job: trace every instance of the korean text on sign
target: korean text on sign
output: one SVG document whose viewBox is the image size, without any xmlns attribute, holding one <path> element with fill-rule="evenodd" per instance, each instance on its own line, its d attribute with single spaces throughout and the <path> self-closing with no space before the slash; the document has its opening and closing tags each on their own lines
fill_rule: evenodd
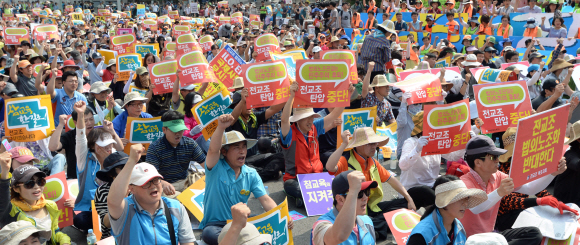
<svg viewBox="0 0 580 245">
<path fill-rule="evenodd" d="M 149 73 L 151 77 L 151 81 L 155 86 L 153 89 L 154 94 L 158 94 L 171 93 L 173 89 L 174 82 L 177 77 L 176 73 L 177 69 L 177 60 L 169 60 L 166 61 L 155 63 L 148 66 Z"/>
<path fill-rule="evenodd" d="M 331 187 L 332 181 L 334 178 L 334 176 L 327 173 L 313 173 L 311 174 L 298 174 L 297 176 L 300 186 L 308 217 L 309 216 L 321 215 L 328 212 L 332 207 L 333 199 Z"/>
<path fill-rule="evenodd" d="M 287 101 L 289 96 L 289 80 L 285 62 L 284 60 L 276 60 L 278 61 L 265 62 L 242 65 L 242 76 L 244 80 L 245 87 L 248 88 L 249 96 L 246 103 L 248 108 L 253 108 L 269 106 L 283 103 Z"/>
<path fill-rule="evenodd" d="M 242 65 L 247 63 L 230 47 L 226 45 L 209 64 L 209 65 L 215 76 L 218 80 L 228 88 L 232 86 L 233 82 L 236 77 L 242 76 Z"/>
<path fill-rule="evenodd" d="M 299 91 L 297 91 L 294 107 L 301 108 L 307 107 L 322 108 L 345 107 L 350 105 L 350 97 L 348 92 L 349 84 L 349 69 L 350 61 L 346 60 L 297 60 L 297 72 L 296 76 L 299 87 Z"/>
<path fill-rule="evenodd" d="M 342 119 L 342 123 L 337 127 L 337 132 L 342 132 L 348 130 L 354 136 L 354 132 L 357 128 L 372 127 L 374 131 L 376 128 L 376 124 L 375 119 L 377 115 L 377 110 L 376 105 L 372 107 L 363 108 L 355 109 L 348 109 L 344 110 L 340 117 Z M 341 135 L 337 133 L 337 150 L 342 143 L 342 139 Z"/>
<path fill-rule="evenodd" d="M 192 112 L 195 118 L 200 125 L 204 128 L 202 132 L 205 139 L 209 139 L 217 127 L 218 124 L 217 119 L 220 115 L 226 114 L 230 114 L 233 110 L 229 108 L 232 102 L 230 95 L 226 88 L 223 89 L 205 98 L 197 104 L 192 108 Z"/>
<path fill-rule="evenodd" d="M 49 95 L 42 95 L 38 96 L 31 96 L 19 98 L 8 99 L 5 104 L 5 119 L 6 135 L 11 137 L 12 140 L 19 142 L 28 142 L 37 141 L 49 137 L 55 127 L 54 124 L 51 99 Z"/>
<path fill-rule="evenodd" d="M 443 100 L 442 93 L 441 84 L 438 76 L 431 74 L 427 73 L 423 74 L 409 78 L 403 81 L 395 83 L 394 86 L 400 88 L 404 93 L 409 92 L 411 93 L 411 98 L 407 99 L 407 104 L 413 104 L 429 102 L 438 101 Z"/>
<path fill-rule="evenodd" d="M 132 144 L 143 144 L 145 148 L 145 153 L 151 143 L 163 137 L 163 133 L 162 128 L 163 124 L 160 117 L 150 118 L 137 118 L 129 117 L 127 120 L 126 132 L 125 133 L 125 138 L 129 140 L 129 143 L 125 146 L 124 151 L 128 153 Z"/>
<path fill-rule="evenodd" d="M 423 136 L 429 136 L 429 143 L 425 146 L 423 148 L 421 155 L 445 154 L 459 150 L 464 148 L 470 138 L 469 132 L 471 128 L 470 125 L 469 103 L 468 98 L 454 103 L 443 105 L 425 105 L 423 124 Z"/>
</svg>

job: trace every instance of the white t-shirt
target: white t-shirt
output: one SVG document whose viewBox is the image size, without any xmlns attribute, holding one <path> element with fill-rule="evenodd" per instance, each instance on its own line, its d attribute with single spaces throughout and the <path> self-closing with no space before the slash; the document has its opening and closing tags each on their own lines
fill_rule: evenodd
<svg viewBox="0 0 580 245">
<path fill-rule="evenodd" d="M 152 7 L 152 11 L 154 12 L 158 12 L 158 5 L 154 4 Z"/>
</svg>

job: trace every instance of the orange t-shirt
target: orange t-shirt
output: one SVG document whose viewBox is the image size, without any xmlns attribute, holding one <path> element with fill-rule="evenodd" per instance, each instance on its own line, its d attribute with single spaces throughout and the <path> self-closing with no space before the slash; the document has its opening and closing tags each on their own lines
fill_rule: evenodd
<svg viewBox="0 0 580 245">
<path fill-rule="evenodd" d="M 365 176 L 366 181 L 370 181 L 372 180 L 370 172 L 370 167 L 375 164 L 371 157 L 366 158 L 367 164 L 360 164 L 362 171 Z M 348 159 L 343 156 L 342 155 L 337 165 L 337 171 L 334 173 L 329 171 L 330 174 L 337 175 L 345 171 L 349 171 L 348 164 Z M 388 181 L 391 177 L 390 173 L 385 169 L 381 164 L 376 165 L 381 179 L 380 183 Z M 363 163 L 365 160 L 358 153 L 354 152 L 354 155 L 359 163 Z"/>
</svg>

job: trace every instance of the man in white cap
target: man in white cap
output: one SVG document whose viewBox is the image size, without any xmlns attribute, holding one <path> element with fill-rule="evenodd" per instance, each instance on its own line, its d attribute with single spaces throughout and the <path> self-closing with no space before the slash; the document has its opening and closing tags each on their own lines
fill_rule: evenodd
<svg viewBox="0 0 580 245">
<path fill-rule="evenodd" d="M 470 69 L 476 68 L 481 66 L 481 64 L 478 60 L 476 55 L 474 54 L 468 54 L 466 57 L 465 61 L 461 63 L 464 67 L 464 69 L 461 73 L 462 78 L 464 79 L 464 83 L 468 84 L 469 88 L 469 94 L 470 100 L 475 100 L 474 95 L 473 88 L 472 86 L 477 84 L 477 82 L 473 74 L 472 74 Z"/>
<path fill-rule="evenodd" d="M 187 212 L 184 206 L 177 200 L 162 197 L 162 188 L 161 181 L 162 177 L 157 171 L 155 167 L 148 163 L 136 164 L 146 149 L 140 144 L 131 145 L 129 159 L 121 171 L 112 183 L 107 201 L 112 232 L 117 244 L 149 244 L 153 241 L 165 244 L 181 244 L 194 245 L 195 238 Z M 132 195 L 127 197 L 128 190 Z"/>
<path fill-rule="evenodd" d="M 312 59 L 321 59 L 320 55 L 320 51 L 322 51 L 322 48 L 318 46 L 314 46 L 312 49 L 313 56 Z"/>
<path fill-rule="evenodd" d="M 290 87 L 290 96 L 283 109 L 281 121 L 281 143 L 283 150 L 285 161 L 284 190 L 286 194 L 296 199 L 296 206 L 301 207 L 303 206 L 302 196 L 299 184 L 296 178 L 296 174 L 319 173 L 323 172 L 323 165 L 320 159 L 318 137 L 335 127 L 340 123 L 339 117 L 342 113 L 345 107 L 337 107 L 329 114 L 322 118 L 310 108 L 300 108 L 292 109 L 295 95 L 298 90 L 298 83 L 294 82 Z M 352 93 L 352 84 L 349 95 Z M 293 116 L 289 115 L 293 112 Z"/>
</svg>

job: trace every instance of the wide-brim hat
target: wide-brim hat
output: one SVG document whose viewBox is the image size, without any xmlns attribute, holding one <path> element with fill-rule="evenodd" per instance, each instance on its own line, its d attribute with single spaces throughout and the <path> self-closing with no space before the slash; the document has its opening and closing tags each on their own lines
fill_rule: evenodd
<svg viewBox="0 0 580 245">
<path fill-rule="evenodd" d="M 242 77 L 238 77 L 234 79 L 233 84 L 232 86 L 227 89 L 231 90 L 234 90 L 240 88 L 244 88 L 244 82 Z"/>
<path fill-rule="evenodd" d="M 382 23 L 377 25 L 377 29 L 384 33 L 384 34 L 389 33 L 396 35 L 397 34 L 396 31 L 391 28 L 388 27 Z"/>
<path fill-rule="evenodd" d="M 549 72 L 552 73 L 555 71 L 562 69 L 571 68 L 569 67 L 574 67 L 574 65 L 564 60 L 564 59 L 559 58 L 555 60 L 554 61 L 551 68 L 550 68 Z"/>
<path fill-rule="evenodd" d="M 390 76 L 388 77 L 384 75 L 376 75 L 373 79 L 372 83 L 371 83 L 370 87 L 374 87 L 391 86 L 395 84 L 393 83 L 390 82 L 392 81 L 396 82 L 396 77 L 394 81 L 393 79 L 394 78 Z M 387 75 L 391 75 L 395 76 L 393 74 L 389 74 Z"/>
<path fill-rule="evenodd" d="M 294 108 L 293 110 L 293 114 L 289 119 L 291 123 L 294 122 L 296 122 L 302 119 L 304 119 L 313 116 L 316 118 L 321 117 L 320 115 L 314 112 L 313 108 Z"/>
<path fill-rule="evenodd" d="M 465 55 L 461 53 L 457 53 L 453 56 L 453 60 L 452 58 L 451 63 L 455 63 L 458 59 L 463 58 L 465 58 Z"/>
<path fill-rule="evenodd" d="M 435 205 L 439 208 L 443 208 L 448 206 L 448 205 L 461 200 L 468 197 L 468 203 L 466 208 L 472 208 L 477 206 L 487 200 L 487 194 L 482 190 L 476 188 L 468 189 L 465 184 L 462 180 L 455 180 L 438 185 L 435 189 Z"/>
<path fill-rule="evenodd" d="M 479 19 L 476 17 L 473 17 L 467 21 L 469 22 L 473 22 L 474 23 L 479 24 Z"/>
<path fill-rule="evenodd" d="M 412 117 L 413 124 L 414 122 L 414 127 L 412 131 L 411 136 L 417 135 L 423 131 L 423 119 L 424 111 L 421 111 Z"/>
<path fill-rule="evenodd" d="M 422 61 L 412 70 L 425 70 L 430 69 L 429 64 L 427 61 Z"/>
<path fill-rule="evenodd" d="M 330 42 L 332 43 L 333 42 L 339 41 L 339 38 L 333 35 L 331 38 Z"/>
<path fill-rule="evenodd" d="M 529 17 L 525 25 L 524 24 L 524 28 L 535 28 L 537 26 L 535 18 L 531 17 Z"/>
<path fill-rule="evenodd" d="M 509 127 L 504 133 L 502 136 L 502 139 L 504 147 L 503 148 L 508 151 L 504 154 L 499 156 L 499 161 L 503 163 L 503 162 L 507 162 L 513 155 L 515 143 L 515 140 L 517 129 L 516 127 Z"/>
<path fill-rule="evenodd" d="M 107 67 L 112 67 L 110 66 L 116 65 L 116 60 L 114 59 L 110 59 L 108 63 Z"/>
<path fill-rule="evenodd" d="M 129 157 L 126 153 L 117 151 L 111 154 L 104 160 L 103 169 L 99 170 L 96 174 L 96 177 L 101 180 L 109 183 L 113 182 L 113 178 L 110 177 L 108 173 L 111 171 L 115 171 L 115 167 L 116 168 L 120 166 L 124 166 L 127 162 L 129 158 Z"/>
<path fill-rule="evenodd" d="M 129 103 L 132 101 L 144 101 L 144 102 L 148 100 L 147 98 L 143 97 L 137 92 L 130 92 L 126 94 L 124 98 L 124 102 L 123 107 L 124 107 Z"/>
<path fill-rule="evenodd" d="M 223 134 L 221 144 L 223 148 L 223 146 L 232 144 L 244 141 L 246 141 L 247 145 L 247 149 L 249 149 L 253 147 L 257 142 L 257 140 L 253 139 L 247 139 L 239 132 L 235 130 L 233 130 Z"/>
<path fill-rule="evenodd" d="M 465 61 L 464 60 L 461 64 L 464 66 L 477 66 L 475 67 L 481 66 L 481 63 L 477 61 L 477 56 L 473 54 L 470 54 L 466 56 Z"/>
<path fill-rule="evenodd" d="M 100 81 L 93 83 L 90 88 L 90 93 L 98 94 L 104 91 L 111 91 L 111 88 L 104 83 Z"/>
<path fill-rule="evenodd" d="M 570 144 L 575 141 L 579 139 L 580 139 L 580 121 L 578 121 L 571 125 L 569 133 L 570 138 L 565 142 L 566 145 Z"/>
<path fill-rule="evenodd" d="M 380 136 L 376 134 L 372 127 L 366 127 L 362 128 L 357 128 L 354 132 L 353 136 L 348 145 L 347 148 L 348 149 L 356 147 L 363 146 L 369 144 L 378 143 L 379 146 L 383 146 L 383 145 L 387 144 L 390 138 L 387 136 Z"/>
<path fill-rule="evenodd" d="M 7 245 L 18 245 L 21 241 L 26 239 L 37 232 L 40 236 L 40 237 L 46 240 L 50 240 L 51 234 L 51 230 L 42 230 L 33 225 L 30 221 L 20 220 L 8 224 L 0 230 L 0 244 Z"/>
</svg>

